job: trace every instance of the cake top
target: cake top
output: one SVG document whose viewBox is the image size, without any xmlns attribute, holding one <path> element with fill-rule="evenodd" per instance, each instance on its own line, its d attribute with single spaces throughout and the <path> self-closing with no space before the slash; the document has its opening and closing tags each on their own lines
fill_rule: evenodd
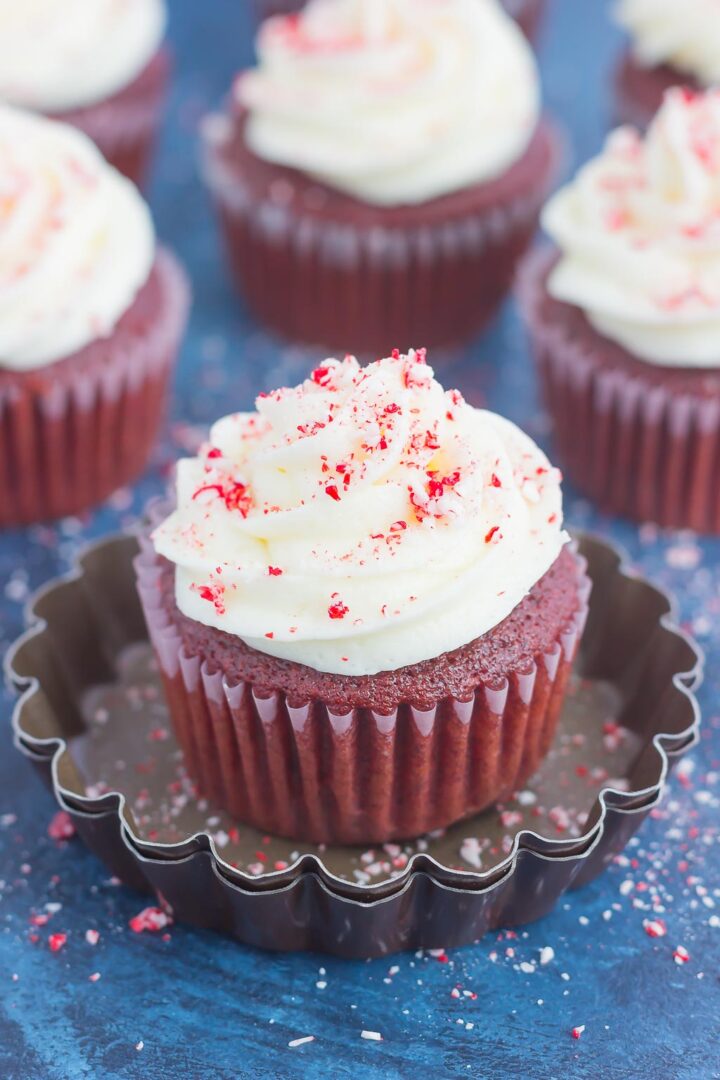
<svg viewBox="0 0 720 1080">
<path fill-rule="evenodd" d="M 299 14 L 268 19 L 258 37 L 259 67 L 239 76 L 234 93 L 239 106 L 250 114 L 245 133 L 249 148 L 261 158 L 295 168 L 368 203 L 390 205 L 419 203 L 499 176 L 523 155 L 538 123 L 540 90 L 533 54 L 520 30 L 495 0 L 311 0 Z"/>
<path fill-rule="evenodd" d="M 109 335 L 149 276 L 154 258 L 155 238 L 149 211 L 135 187 L 107 163 L 92 142 L 77 129 L 0 104 L 0 367 L 21 371 L 38 368 L 73 353 L 95 339 Z"/>
<path fill-rule="evenodd" d="M 643 360 L 671 366 L 720 367 L 720 90 L 698 93 L 674 88 L 667 95 L 645 138 L 632 128 L 621 128 L 610 135 L 602 153 L 582 169 L 575 180 L 550 200 L 543 217 L 544 227 L 560 248 L 561 258 L 548 283 L 552 296 L 582 308 L 598 330 Z"/>
<path fill-rule="evenodd" d="M 236 413 L 217 422 L 199 455 L 178 464 L 176 511 L 153 533 L 156 550 L 176 564 L 176 600 L 181 611 L 197 621 L 235 634 L 256 649 L 326 671 L 360 676 L 399 668 L 446 653 L 481 636 L 507 616 L 555 561 L 563 545 L 560 476 L 533 442 L 506 419 L 469 406 L 457 391 L 443 391 L 421 350 L 391 356 L 363 368 L 351 357 L 323 362 L 301 385 L 260 396 L 254 413 Z"/>
<path fill-rule="evenodd" d="M 619 0 L 616 7 L 616 18 L 631 35 L 634 55 L 639 63 L 646 67 L 668 65 L 694 78 L 706 87 L 720 82 L 720 14 L 716 0 Z"/>
<path fill-rule="evenodd" d="M 165 0 L 0 0 L 0 100 L 47 113 L 57 113 L 94 104 L 111 96 L 129 84 L 137 77 L 159 47 L 165 30 Z"/>
</svg>

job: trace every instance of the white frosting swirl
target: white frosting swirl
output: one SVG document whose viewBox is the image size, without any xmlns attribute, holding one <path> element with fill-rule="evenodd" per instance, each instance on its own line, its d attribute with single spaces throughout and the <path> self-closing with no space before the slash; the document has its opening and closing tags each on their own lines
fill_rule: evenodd
<svg viewBox="0 0 720 1080">
<path fill-rule="evenodd" d="M 0 367 L 21 371 L 41 367 L 72 353 L 93 340 L 110 334 L 149 276 L 155 252 L 154 231 L 148 209 L 134 186 L 107 163 L 92 142 L 75 128 L 6 106 L 0 106 Z"/>
<path fill-rule="evenodd" d="M 161 43 L 166 21 L 164 0 L 0 0 L 0 100 L 51 114 L 94 104 L 109 97 L 133 81 L 146 65 Z"/>
<path fill-rule="evenodd" d="M 537 125 L 539 113 L 539 84 L 532 52 L 521 32 L 494 0 L 312 0 L 299 15 L 270 19 L 263 25 L 258 39 L 259 67 L 240 76 L 235 90 L 240 103 L 250 111 L 245 137 L 251 150 L 264 159 L 295 168 L 375 205 L 417 204 L 499 176 L 524 154 Z"/>
<path fill-rule="evenodd" d="M 641 66 L 652 67 L 667 64 L 681 72 L 694 76 L 699 82 L 707 86 L 720 82 L 720 13 L 717 0 L 620 0 L 616 8 L 617 19 L 632 36 L 634 54 Z"/>
<path fill-rule="evenodd" d="M 198 458 L 182 460 L 177 469 L 177 509 L 154 533 L 155 550 L 176 564 L 176 600 L 181 611 L 197 621 L 233 633 L 258 650 L 324 671 L 363 676 L 433 658 L 470 642 L 504 620 L 553 563 L 564 543 L 559 475 L 535 444 L 509 421 L 467 405 L 457 391 L 444 392 L 420 351 L 379 361 L 363 369 L 352 357 L 324 362 L 300 387 L 279 390 L 257 400 L 257 413 L 229 415 L 213 427 L 209 444 Z"/>
<path fill-rule="evenodd" d="M 597 330 L 644 360 L 669 366 L 720 367 L 720 90 L 696 94 L 678 89 L 669 92 L 645 139 L 631 128 L 620 128 L 609 137 L 603 153 L 583 168 L 575 180 L 552 199 L 544 211 L 543 226 L 560 248 L 561 258 L 549 280 L 549 291 L 556 299 L 581 307 Z"/>
</svg>

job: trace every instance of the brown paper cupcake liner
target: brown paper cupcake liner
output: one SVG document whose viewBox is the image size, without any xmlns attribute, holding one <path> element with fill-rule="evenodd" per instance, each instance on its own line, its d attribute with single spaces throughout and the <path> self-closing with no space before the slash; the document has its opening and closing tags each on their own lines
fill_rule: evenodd
<svg viewBox="0 0 720 1080">
<path fill-rule="evenodd" d="M 46 368 L 36 378 L 33 372 L 0 374 L 0 528 L 26 524 L 73 514 L 97 504 L 138 475 L 146 465 L 164 415 L 168 387 L 187 314 L 188 288 L 184 273 L 170 252 L 159 250 L 153 273 L 158 276 L 161 301 L 144 333 L 125 338 L 122 348 L 111 336 L 106 355 L 96 355 L 91 363 L 73 364 L 71 358 L 57 363 L 57 372 L 48 377 Z"/>
<path fill-rule="evenodd" d="M 542 121 L 527 153 L 501 178 L 468 192 L 446 197 L 448 212 L 439 210 L 441 199 L 417 208 L 368 208 L 344 201 L 323 212 L 312 207 L 312 192 L 322 190 L 304 178 L 299 187 L 297 173 L 253 160 L 233 161 L 229 143 L 243 137 L 227 117 L 214 116 L 205 125 L 205 176 L 217 205 L 231 266 L 242 297 L 259 320 L 289 340 L 362 355 L 381 356 L 392 346 L 452 346 L 466 341 L 490 321 L 508 292 L 518 263 L 536 230 L 539 213 L 557 171 L 561 153 L 560 138 L 547 121 Z M 286 198 L 287 183 L 293 183 L 310 202 Z M 263 172 L 246 183 L 245 167 Z"/>
<path fill-rule="evenodd" d="M 536 41 L 547 4 L 545 0 L 501 0 L 502 4 L 507 11 L 519 24 L 528 38 L 532 41 Z M 307 0 L 253 0 L 255 16 L 258 22 L 274 15 L 286 15 L 299 11 L 304 5 Z"/>
<path fill-rule="evenodd" d="M 238 819 L 263 831 L 313 842 L 370 844 L 421 835 L 477 812 L 523 785 L 545 756 L 553 740 L 566 685 L 585 622 L 590 585 L 582 560 L 577 560 L 578 609 L 549 648 L 525 671 L 514 671 L 494 683 L 479 683 L 469 701 L 445 697 L 420 709 L 410 702 L 401 702 L 390 715 L 363 708 L 336 709 L 322 701 L 295 701 L 281 692 L 269 693 L 249 683 L 229 684 L 220 671 L 212 671 L 200 655 L 189 655 L 159 600 L 162 565 L 146 537 L 137 564 L 138 586 L 178 740 L 201 792 Z"/>
<path fill-rule="evenodd" d="M 79 128 L 93 140 L 110 163 L 141 188 L 147 178 L 154 148 L 162 121 L 171 68 L 170 53 L 165 49 L 160 49 L 134 82 L 108 99 L 94 105 L 65 112 L 51 117 Z"/>
<path fill-rule="evenodd" d="M 628 369 L 608 358 L 614 347 L 589 327 L 585 333 L 556 315 L 557 304 L 548 315 L 545 280 L 557 253 L 540 250 L 527 258 L 520 275 L 518 292 L 529 330 L 546 404 L 553 421 L 558 460 L 571 482 L 604 511 L 669 528 L 687 528 L 712 535 L 720 532 L 720 380 L 716 392 L 708 392 L 705 372 L 688 369 L 681 385 L 648 364 L 637 361 Z"/>
<path fill-rule="evenodd" d="M 144 740 L 167 718 L 156 673 L 153 694 L 140 695 L 134 679 L 123 685 L 123 656 L 150 648 L 134 584 L 133 561 L 139 548 L 133 537 L 114 536 L 90 547 L 75 572 L 46 586 L 32 601 L 27 616 L 32 627 L 8 650 L 7 676 L 22 695 L 13 717 L 16 743 L 52 790 L 86 844 L 123 882 L 156 895 L 178 920 L 222 931 L 248 944 L 271 949 L 316 949 L 347 957 L 380 956 L 400 949 L 452 947 L 472 942 L 489 930 L 546 916 L 566 889 L 587 883 L 611 863 L 660 798 L 671 766 L 697 742 L 699 711 L 692 691 L 700 681 L 703 658 L 692 641 L 675 625 L 668 596 L 641 578 L 624 573 L 616 549 L 595 537 L 578 538 L 594 586 L 576 673 L 579 696 L 591 691 L 585 705 L 570 697 L 563 731 L 587 737 L 611 717 L 626 728 L 631 740 L 619 780 L 604 782 L 577 835 L 539 834 L 537 825 L 503 826 L 488 813 L 418 844 L 397 877 L 353 880 L 359 849 L 302 846 L 288 858 L 289 844 L 240 827 L 228 847 L 209 834 L 213 806 L 189 799 L 181 842 L 154 841 L 145 835 L 122 785 L 142 762 L 138 783 L 162 808 L 163 788 L 174 774 L 177 751 L 173 741 Z M 457 864 L 462 836 L 494 837 L 498 856 L 480 868 Z M 563 802 L 562 770 L 558 761 L 543 782 L 534 778 L 529 786 L 549 807 Z M 249 854 L 267 840 L 268 859 L 257 877 L 233 864 L 244 844 Z M 590 770 L 604 758 L 602 733 L 596 749 L 587 744 L 585 764 Z M 99 747 L 100 758 L 118 769 L 97 772 L 99 762 L 88 753 L 88 739 Z M 110 714 L 92 728 L 93 702 L 104 701 Z M 287 858 L 282 870 L 272 862 L 282 854 Z M 112 785 L 93 790 L 100 779 Z M 155 766 L 146 758 L 151 745 Z"/>
</svg>

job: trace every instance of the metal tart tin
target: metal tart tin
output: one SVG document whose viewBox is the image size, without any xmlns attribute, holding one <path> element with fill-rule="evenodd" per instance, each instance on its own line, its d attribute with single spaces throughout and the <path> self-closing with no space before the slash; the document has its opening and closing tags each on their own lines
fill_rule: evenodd
<svg viewBox="0 0 720 1080">
<path fill-rule="evenodd" d="M 114 536 L 87 549 L 74 572 L 45 586 L 29 604 L 27 632 L 8 650 L 5 670 L 20 696 L 13 718 L 16 745 L 35 765 L 89 848 L 125 883 L 156 894 L 178 920 L 221 931 L 245 943 L 274 950 L 310 949 L 358 959 L 410 948 L 446 948 L 470 943 L 493 928 L 532 921 L 548 913 L 566 890 L 588 883 L 618 854 L 660 798 L 672 765 L 697 741 L 699 710 L 693 691 L 701 680 L 702 656 L 696 644 L 674 624 L 671 601 L 664 592 L 626 569 L 616 548 L 590 535 L 576 538 L 594 584 L 588 620 L 556 743 L 542 769 L 511 802 L 420 840 L 369 850 L 311 845 L 265 836 L 234 823 L 194 794 L 172 735 L 135 587 L 132 563 L 139 545 L 133 536 Z"/>
</svg>

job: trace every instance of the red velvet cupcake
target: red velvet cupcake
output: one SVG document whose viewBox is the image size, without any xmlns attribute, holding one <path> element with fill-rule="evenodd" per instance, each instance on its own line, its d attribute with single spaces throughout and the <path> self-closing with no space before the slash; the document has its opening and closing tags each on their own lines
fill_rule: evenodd
<svg viewBox="0 0 720 1080">
<path fill-rule="evenodd" d="M 162 47 L 166 18 L 164 0 L 62 0 L 0 0 L 0 100 L 33 110 L 80 128 L 96 143 L 111 164 L 139 185 L 144 180 L 162 115 L 169 74 L 169 59 Z"/>
<path fill-rule="evenodd" d="M 184 275 L 170 253 L 157 249 L 150 214 L 134 186 L 106 163 L 92 143 L 76 129 L 0 105 L 0 528 L 72 514 L 94 505 L 131 480 L 144 468 L 164 413 L 167 389 L 186 319 L 189 292 Z"/>
<path fill-rule="evenodd" d="M 667 91 L 678 85 L 697 91 L 720 83 L 720 20 L 715 0 L 620 0 L 616 10 L 617 19 L 631 37 L 631 46 L 622 56 L 616 75 L 617 119 L 622 123 L 628 123 L 643 129 L 649 125 L 661 105 Z"/>
<path fill-rule="evenodd" d="M 467 340 L 490 320 L 506 294 L 519 258 L 535 231 L 539 209 L 556 170 L 558 149 L 554 132 L 539 116 L 539 88 L 531 50 L 510 19 L 494 5 L 461 0 L 439 5 L 432 0 L 385 0 L 362 6 L 355 0 L 313 0 L 299 15 L 266 22 L 259 36 L 260 66 L 237 79 L 227 114 L 210 118 L 206 128 L 205 173 L 219 209 L 231 263 L 242 295 L 260 320 L 289 339 L 378 356 L 388 340 L 422 339 L 431 344 L 451 345 Z"/>
<path fill-rule="evenodd" d="M 700 94 L 672 90 L 644 140 L 634 129 L 622 128 L 611 136 L 602 154 L 582 170 L 576 180 L 552 199 L 542 221 L 558 249 L 530 257 L 521 275 L 520 293 L 555 429 L 559 459 L 570 479 L 606 511 L 670 527 L 720 534 L 720 269 L 717 207 L 720 203 L 720 91 Z"/>
<path fill-rule="evenodd" d="M 526 35 L 531 41 L 535 41 L 539 34 L 541 24 L 547 5 L 546 0 L 499 0 L 505 9 L 518 23 Z M 254 0 L 254 4 L 257 20 L 262 21 L 270 16 L 291 14 L 300 10 L 307 0 Z"/>
<path fill-rule="evenodd" d="M 256 413 L 230 415 L 215 425 L 198 458 L 179 462 L 176 511 L 145 540 L 137 565 L 139 588 L 178 738 L 201 792 L 238 818 L 268 832 L 314 841 L 368 843 L 422 834 L 480 810 L 525 783 L 550 746 L 586 611 L 589 583 L 562 530 L 559 476 L 531 440 L 505 419 L 468 407 L 457 391 L 443 392 L 421 353 L 394 355 L 362 369 L 353 358 L 325 361 L 303 385 L 258 398 Z"/>
</svg>

